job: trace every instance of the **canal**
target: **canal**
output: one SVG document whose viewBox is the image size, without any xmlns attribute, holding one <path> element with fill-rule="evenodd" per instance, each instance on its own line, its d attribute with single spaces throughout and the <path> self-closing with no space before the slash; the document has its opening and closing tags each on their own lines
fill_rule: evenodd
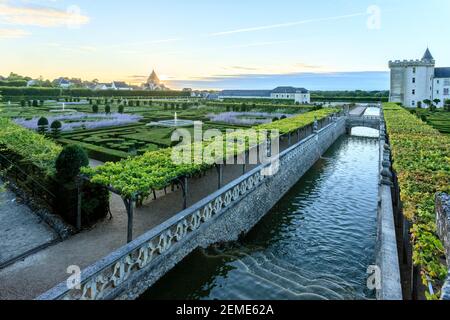
<svg viewBox="0 0 450 320">
<path fill-rule="evenodd" d="M 142 299 L 287 299 L 313 300 L 320 299 L 373 299 L 375 294 L 367 289 L 367 268 L 374 263 L 375 255 L 378 183 L 379 140 L 360 136 L 367 129 L 359 129 L 357 136 L 344 136 L 335 143 L 322 158 L 260 222 L 254 229 L 239 241 L 196 251 L 185 259 L 143 295 Z"/>
</svg>

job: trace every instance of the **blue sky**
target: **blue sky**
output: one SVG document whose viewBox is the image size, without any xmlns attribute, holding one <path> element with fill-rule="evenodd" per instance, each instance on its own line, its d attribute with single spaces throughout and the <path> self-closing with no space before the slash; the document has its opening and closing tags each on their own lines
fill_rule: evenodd
<svg viewBox="0 0 450 320">
<path fill-rule="evenodd" d="M 271 88 L 277 85 L 293 85 L 316 89 L 387 89 L 389 84 L 387 63 L 391 59 L 421 58 L 428 44 L 439 66 L 450 66 L 450 45 L 445 34 L 450 16 L 450 0 L 409 1 L 401 0 L 317 0 L 313 1 L 299 0 L 226 0 L 130 0 L 126 1 L 90 0 L 0 0 L 0 74 L 5 75 L 12 71 L 36 77 L 53 78 L 60 76 L 79 77 L 90 80 L 96 78 L 102 81 L 122 80 L 132 83 L 139 83 L 155 68 L 160 77 L 172 88 L 190 87 L 197 88 Z"/>
</svg>

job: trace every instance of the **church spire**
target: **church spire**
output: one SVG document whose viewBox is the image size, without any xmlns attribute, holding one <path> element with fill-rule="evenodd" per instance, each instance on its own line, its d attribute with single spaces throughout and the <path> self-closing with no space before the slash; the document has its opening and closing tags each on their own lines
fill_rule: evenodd
<svg viewBox="0 0 450 320">
<path fill-rule="evenodd" d="M 427 48 L 425 53 L 422 59 L 422 61 L 427 61 L 431 62 L 434 61 L 434 58 L 431 53 L 429 49 L 430 48 Z"/>
<path fill-rule="evenodd" d="M 150 84 L 150 83 L 153 84 L 158 85 L 160 84 L 160 80 L 157 75 L 155 71 L 153 70 L 151 74 L 148 79 L 147 83 Z"/>
</svg>

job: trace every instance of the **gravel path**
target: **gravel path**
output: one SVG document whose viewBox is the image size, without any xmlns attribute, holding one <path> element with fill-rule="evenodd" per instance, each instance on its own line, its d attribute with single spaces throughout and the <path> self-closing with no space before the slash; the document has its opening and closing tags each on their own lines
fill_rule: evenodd
<svg viewBox="0 0 450 320">
<path fill-rule="evenodd" d="M 0 266 L 5 264 L 32 251 L 50 244 L 58 239 L 58 235 L 44 222 L 25 205 L 20 203 L 15 194 L 5 188 L 3 183 L 0 179 Z"/>
</svg>

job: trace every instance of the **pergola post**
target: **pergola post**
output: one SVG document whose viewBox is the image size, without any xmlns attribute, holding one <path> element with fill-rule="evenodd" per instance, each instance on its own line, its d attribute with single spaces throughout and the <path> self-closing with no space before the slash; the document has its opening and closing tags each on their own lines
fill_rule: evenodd
<svg viewBox="0 0 450 320">
<path fill-rule="evenodd" d="M 217 164 L 216 167 L 218 175 L 218 189 L 221 189 L 222 188 L 223 178 L 223 166 L 221 164 Z"/>
<path fill-rule="evenodd" d="M 77 212 L 76 223 L 76 227 L 78 231 L 81 231 L 82 225 L 82 188 L 83 182 L 82 178 L 78 177 L 77 177 L 76 181 L 77 185 Z"/>
<path fill-rule="evenodd" d="M 180 180 L 181 188 L 182 188 L 183 200 L 183 210 L 187 209 L 187 205 L 188 205 L 187 201 L 188 191 L 188 178 L 186 177 L 184 177 L 183 180 Z"/>
<path fill-rule="evenodd" d="M 124 202 L 127 212 L 128 219 L 127 236 L 127 243 L 129 243 L 133 241 L 133 225 L 134 211 L 134 207 L 135 201 L 134 197 L 130 197 L 132 198 L 122 198 Z"/>
</svg>

